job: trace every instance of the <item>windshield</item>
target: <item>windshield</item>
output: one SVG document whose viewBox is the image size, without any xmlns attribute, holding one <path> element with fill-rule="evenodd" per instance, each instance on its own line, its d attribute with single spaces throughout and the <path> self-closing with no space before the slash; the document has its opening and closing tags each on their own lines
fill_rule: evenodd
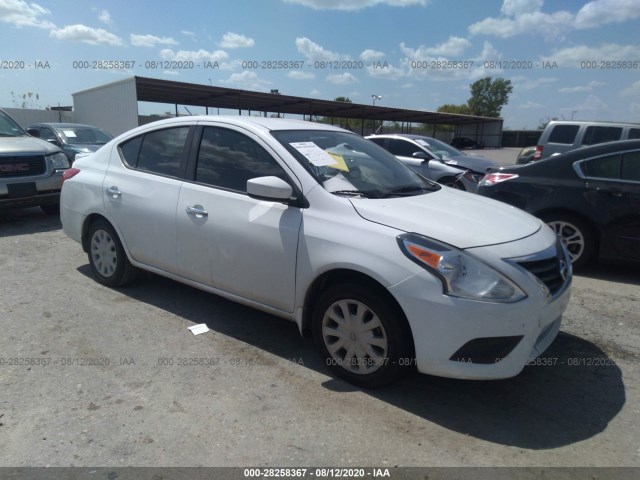
<svg viewBox="0 0 640 480">
<path fill-rule="evenodd" d="M 439 189 L 439 186 L 414 172 L 381 147 L 355 134 L 326 130 L 298 130 L 294 131 L 277 131 L 272 134 L 316 179 L 327 191 L 340 195 L 356 195 L 371 198 L 380 198 L 394 196 L 406 196 L 422 194 Z"/>
<path fill-rule="evenodd" d="M 453 147 L 437 139 L 428 137 L 425 137 L 414 140 L 418 143 L 426 147 L 430 150 L 436 155 L 441 158 L 455 156 L 464 156 L 465 154 Z"/>
<path fill-rule="evenodd" d="M 94 127 L 64 127 L 58 128 L 56 130 L 62 138 L 65 143 L 70 144 L 99 144 L 99 145 L 108 143 L 113 137 L 104 131 Z"/>
<path fill-rule="evenodd" d="M 26 135 L 23 129 L 10 117 L 4 112 L 0 111 L 0 136 L 22 136 Z"/>
</svg>

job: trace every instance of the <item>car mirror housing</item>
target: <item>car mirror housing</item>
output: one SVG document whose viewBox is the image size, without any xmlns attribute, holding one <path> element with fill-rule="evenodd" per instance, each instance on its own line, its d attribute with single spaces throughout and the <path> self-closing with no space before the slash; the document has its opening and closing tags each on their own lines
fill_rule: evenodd
<svg viewBox="0 0 640 480">
<path fill-rule="evenodd" d="M 247 181 L 247 192 L 250 197 L 262 200 L 273 201 L 287 201 L 292 197 L 293 191 L 292 187 L 286 182 L 279 177 L 271 176 L 252 178 Z"/>
<path fill-rule="evenodd" d="M 427 154 L 425 152 L 421 151 L 417 151 L 412 154 L 413 159 L 414 158 L 426 160 L 429 160 L 429 158 Z"/>
</svg>

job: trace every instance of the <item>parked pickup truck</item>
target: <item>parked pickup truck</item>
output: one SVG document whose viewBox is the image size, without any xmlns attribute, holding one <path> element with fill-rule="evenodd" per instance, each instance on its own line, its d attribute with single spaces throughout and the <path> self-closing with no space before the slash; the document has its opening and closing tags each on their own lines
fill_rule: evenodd
<svg viewBox="0 0 640 480">
<path fill-rule="evenodd" d="M 48 214 L 58 214 L 63 172 L 69 168 L 69 161 L 60 148 L 46 141 L 30 136 L 4 111 L 0 109 L 0 210 L 25 207 L 39 206 Z"/>
</svg>

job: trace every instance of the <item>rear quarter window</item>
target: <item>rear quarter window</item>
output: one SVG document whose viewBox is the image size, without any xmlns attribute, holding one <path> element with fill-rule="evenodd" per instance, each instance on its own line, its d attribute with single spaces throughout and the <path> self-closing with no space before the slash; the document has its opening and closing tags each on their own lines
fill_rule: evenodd
<svg viewBox="0 0 640 480">
<path fill-rule="evenodd" d="M 590 126 L 586 129 L 583 141 L 583 145 L 591 145 L 620 140 L 622 135 L 622 127 L 600 126 Z"/>
<path fill-rule="evenodd" d="M 579 129 L 579 125 L 555 125 L 552 130 L 549 136 L 548 143 L 573 144 Z"/>
</svg>

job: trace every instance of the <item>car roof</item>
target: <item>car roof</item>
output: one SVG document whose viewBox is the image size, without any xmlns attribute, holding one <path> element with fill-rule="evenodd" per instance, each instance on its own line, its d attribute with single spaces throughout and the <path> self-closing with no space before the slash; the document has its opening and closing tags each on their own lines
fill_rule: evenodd
<svg viewBox="0 0 640 480">
<path fill-rule="evenodd" d="M 197 122 L 219 122 L 239 126 L 244 126 L 250 128 L 259 128 L 270 131 L 285 130 L 329 130 L 350 133 L 354 133 L 341 128 L 326 124 L 295 119 L 271 118 L 235 115 L 193 115 L 188 116 L 166 119 L 143 125 L 142 127 L 169 125 L 174 125 L 177 123 L 185 123 L 189 124 Z"/>
<path fill-rule="evenodd" d="M 100 128 L 90 125 L 74 123 L 70 123 L 48 122 L 40 122 L 29 125 L 27 128 L 31 128 L 41 126 L 45 126 L 55 128 L 76 128 L 80 127 L 87 128 Z"/>
<path fill-rule="evenodd" d="M 420 139 L 433 139 L 433 137 L 422 135 L 414 134 L 396 133 L 393 134 L 380 134 L 367 136 L 366 138 L 395 138 L 399 137 L 404 138 L 415 140 Z"/>
</svg>

